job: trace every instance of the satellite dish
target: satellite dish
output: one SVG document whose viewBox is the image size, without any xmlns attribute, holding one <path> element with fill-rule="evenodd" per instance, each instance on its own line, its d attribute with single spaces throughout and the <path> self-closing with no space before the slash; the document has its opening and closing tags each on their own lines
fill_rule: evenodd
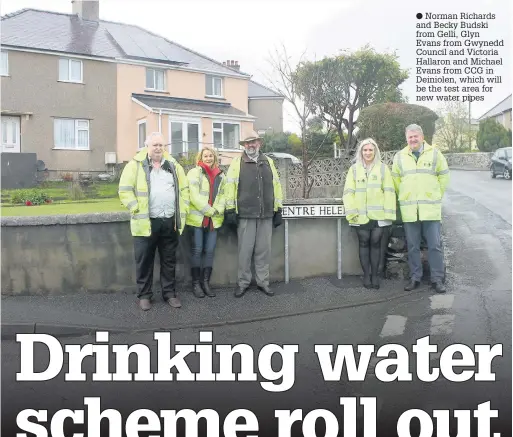
<svg viewBox="0 0 513 437">
<path fill-rule="evenodd" d="M 46 170 L 46 167 L 44 161 L 40 160 L 38 160 L 36 164 L 37 171 L 42 171 Z"/>
</svg>

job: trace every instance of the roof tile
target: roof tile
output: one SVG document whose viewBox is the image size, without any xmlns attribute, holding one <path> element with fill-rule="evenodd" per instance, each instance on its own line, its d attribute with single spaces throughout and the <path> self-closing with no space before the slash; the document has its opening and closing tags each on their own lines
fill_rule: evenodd
<svg viewBox="0 0 513 437">
<path fill-rule="evenodd" d="M 2 17 L 2 45 L 109 58 L 143 59 L 167 63 L 180 63 L 190 68 L 217 74 L 225 74 L 248 78 L 248 74 L 236 71 L 216 61 L 149 31 L 138 26 L 101 20 L 99 22 L 83 20 L 74 15 L 34 9 L 23 9 Z"/>
</svg>

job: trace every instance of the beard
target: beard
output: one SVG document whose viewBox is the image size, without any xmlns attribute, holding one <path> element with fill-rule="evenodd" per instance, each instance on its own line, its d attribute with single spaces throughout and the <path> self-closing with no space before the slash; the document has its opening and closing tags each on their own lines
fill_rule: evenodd
<svg viewBox="0 0 513 437">
<path fill-rule="evenodd" d="M 253 157 L 257 156 L 259 152 L 259 149 L 257 148 L 253 148 L 251 147 L 246 149 L 246 152 L 248 156 Z"/>
</svg>

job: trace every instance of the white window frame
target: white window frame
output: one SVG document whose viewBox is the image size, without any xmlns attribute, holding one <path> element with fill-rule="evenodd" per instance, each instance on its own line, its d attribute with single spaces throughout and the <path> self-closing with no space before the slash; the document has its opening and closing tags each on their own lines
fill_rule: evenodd
<svg viewBox="0 0 513 437">
<path fill-rule="evenodd" d="M 78 119 L 57 117 L 54 120 L 54 150 L 71 150 L 69 151 L 77 150 L 82 151 L 86 150 L 90 150 L 90 125 L 89 120 L 85 119 Z M 57 146 L 55 141 L 56 127 L 56 122 L 61 120 L 70 120 L 74 121 L 74 136 L 75 136 L 73 145 L 62 146 L 62 145 Z M 87 147 L 78 147 L 78 132 L 82 130 L 87 130 L 88 134 L 88 138 Z M 79 122 L 87 122 L 87 129 L 79 127 Z"/>
<path fill-rule="evenodd" d="M 59 57 L 58 60 L 58 81 L 60 82 L 73 83 L 84 83 L 83 80 L 83 62 L 81 59 L 71 58 Z M 71 74 L 72 68 L 71 69 L 72 62 L 79 62 L 80 64 L 80 80 L 75 80 L 71 78 Z M 61 72 L 60 65 L 61 65 L 61 61 L 67 61 L 68 67 L 68 79 L 64 79 L 60 77 Z"/>
<path fill-rule="evenodd" d="M 137 130 L 138 146 L 138 150 L 139 150 L 145 147 L 144 141 L 145 142 L 146 141 L 147 133 L 147 121 L 146 119 L 142 119 L 137 122 Z M 140 135 L 140 127 L 143 123 L 145 126 L 145 134 L 141 145 L 140 140 L 141 140 Z"/>
<path fill-rule="evenodd" d="M 207 89 L 206 87 L 205 92 L 206 97 L 224 98 L 224 79 L 222 76 L 210 75 L 206 75 L 206 82 L 209 81 L 211 82 L 212 90 L 213 92 L 215 89 L 214 82 L 216 79 L 220 80 L 221 84 L 220 90 L 220 95 L 210 94 L 208 94 Z"/>
<path fill-rule="evenodd" d="M 8 51 L 3 51 L 2 49 L 1 54 L 1 56 L 5 56 L 6 60 L 6 70 L 4 71 L 1 67 L 3 64 L 0 59 L 0 76 L 9 76 L 9 60 Z"/>
<path fill-rule="evenodd" d="M 214 140 L 214 132 L 221 132 L 222 136 L 222 141 L 220 149 L 225 150 L 238 150 L 240 147 L 239 142 L 241 139 L 241 124 L 242 123 L 228 120 L 213 120 L 212 125 L 212 142 L 215 148 L 216 146 Z M 228 147 L 223 143 L 225 143 L 224 134 L 224 124 L 238 125 L 239 129 L 239 138 L 236 143 L 234 147 Z M 214 125 L 216 123 L 221 123 L 221 128 L 215 128 Z"/>
<path fill-rule="evenodd" d="M 149 67 L 146 67 L 145 76 L 145 90 L 165 92 L 166 91 L 167 83 L 167 72 L 165 69 Z M 156 82 L 156 77 L 155 79 L 156 72 L 161 72 L 163 75 L 163 89 L 155 88 Z M 149 87 L 147 81 L 147 75 L 149 70 L 153 71 L 153 83 L 154 87 Z"/>
<path fill-rule="evenodd" d="M 172 148 L 172 134 L 171 123 L 182 123 L 182 153 L 188 153 L 189 143 L 187 125 L 189 123 L 198 125 L 198 149 L 201 150 L 202 146 L 202 120 L 199 118 L 193 118 L 174 116 L 169 116 L 168 123 L 169 140 L 168 153 L 171 154 Z"/>
</svg>

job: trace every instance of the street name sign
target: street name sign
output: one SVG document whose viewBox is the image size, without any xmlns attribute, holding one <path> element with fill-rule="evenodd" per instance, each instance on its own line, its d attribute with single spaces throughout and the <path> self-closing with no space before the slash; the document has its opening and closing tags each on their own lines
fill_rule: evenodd
<svg viewBox="0 0 513 437">
<path fill-rule="evenodd" d="M 345 210 L 343 205 L 339 203 L 340 204 L 291 204 L 283 206 L 282 215 L 283 219 L 306 218 L 339 218 L 345 216 Z"/>
</svg>

